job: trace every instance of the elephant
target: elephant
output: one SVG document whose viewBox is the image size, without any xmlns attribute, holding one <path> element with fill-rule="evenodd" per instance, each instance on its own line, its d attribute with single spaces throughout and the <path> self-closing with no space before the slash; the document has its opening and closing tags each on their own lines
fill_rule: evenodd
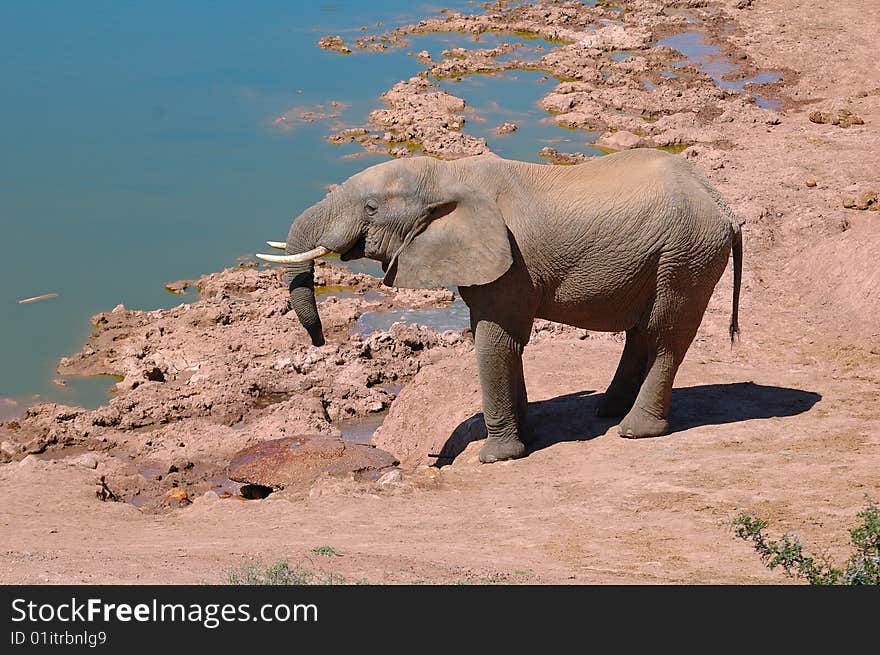
<svg viewBox="0 0 880 655">
<path fill-rule="evenodd" d="M 284 255 L 257 255 L 264 260 L 285 265 L 291 306 L 316 347 L 325 343 L 314 296 L 314 259 L 335 252 L 344 260 L 367 258 L 381 262 L 385 285 L 407 288 L 456 287 L 469 309 L 488 437 L 479 453 L 480 462 L 489 463 L 524 456 L 530 437 L 527 421 L 528 400 L 521 359 L 537 317 L 592 331 L 626 332 L 620 363 L 596 411 L 600 417 L 621 417 L 617 431 L 622 437 L 639 438 L 666 435 L 673 379 L 697 331 L 714 288 L 733 253 L 733 307 L 729 327 L 731 342 L 738 331 L 738 314 L 742 269 L 742 228 L 717 190 L 683 158 L 650 148 L 621 151 L 566 167 L 515 161 L 488 154 L 447 161 L 421 156 L 386 161 L 358 172 L 294 220 L 285 242 L 267 242 L 286 251 Z"/>
</svg>

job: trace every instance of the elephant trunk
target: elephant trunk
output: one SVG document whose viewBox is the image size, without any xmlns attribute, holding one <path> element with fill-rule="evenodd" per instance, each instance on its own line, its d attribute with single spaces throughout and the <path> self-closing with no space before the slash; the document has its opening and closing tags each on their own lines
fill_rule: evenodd
<svg viewBox="0 0 880 655">
<path fill-rule="evenodd" d="M 287 264 L 284 280 L 288 286 L 290 295 L 290 303 L 300 322 L 309 334 L 313 345 L 322 346 L 325 342 L 321 321 L 317 309 L 314 288 L 314 260 L 299 263 Z M 318 204 L 307 210 L 294 221 L 289 232 L 286 248 L 287 254 L 295 254 L 304 253 L 316 247 L 318 234 L 324 213 L 320 202 Z"/>
</svg>

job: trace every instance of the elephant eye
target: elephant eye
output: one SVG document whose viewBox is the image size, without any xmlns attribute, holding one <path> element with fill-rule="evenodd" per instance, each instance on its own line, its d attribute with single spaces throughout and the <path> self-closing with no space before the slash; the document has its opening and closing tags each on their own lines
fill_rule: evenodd
<svg viewBox="0 0 880 655">
<path fill-rule="evenodd" d="M 368 199 L 365 204 L 365 210 L 367 214 L 371 216 L 375 215 L 378 210 L 378 203 L 372 199 Z"/>
</svg>

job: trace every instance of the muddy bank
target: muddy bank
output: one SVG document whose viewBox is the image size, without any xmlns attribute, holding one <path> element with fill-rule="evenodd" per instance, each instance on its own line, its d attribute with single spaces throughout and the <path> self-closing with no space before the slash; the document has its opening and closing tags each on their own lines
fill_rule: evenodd
<svg viewBox="0 0 880 655">
<path fill-rule="evenodd" d="M 730 122 L 772 122 L 779 119 L 757 105 L 754 96 L 742 91 L 763 88 L 779 97 L 783 86 L 765 87 L 756 84 L 794 77 L 792 70 L 761 76 L 748 54 L 730 43 L 728 29 L 731 16 L 725 8 L 690 2 L 685 10 L 674 2 L 625 2 L 625 9 L 603 5 L 590 6 L 574 3 L 497 4 L 483 12 L 467 15 L 451 12 L 382 34 L 384 41 L 402 48 L 407 35 L 455 33 L 472 35 L 475 46 L 446 49 L 439 53 L 419 52 L 418 60 L 426 68 L 410 80 L 401 81 L 381 97 L 388 107 L 371 113 L 368 125 L 342 131 L 330 137 L 331 142 L 358 141 L 370 152 L 383 151 L 399 158 L 419 151 L 446 159 L 492 152 L 492 144 L 465 131 L 465 100 L 439 88 L 439 80 L 478 74 L 492 75 L 515 70 L 543 71 L 558 83 L 539 101 L 549 120 L 564 128 L 600 133 L 597 145 L 607 151 L 638 147 L 671 147 L 682 150 L 695 143 L 721 150 L 729 148 Z M 479 48 L 481 34 L 510 35 L 534 40 L 535 46 L 504 42 L 493 48 Z M 580 153 L 541 153 L 550 163 L 572 164 L 586 157 Z M 697 54 L 693 38 L 667 38 L 675 34 L 695 35 Z M 763 100 L 764 107 L 781 102 Z"/>
<path fill-rule="evenodd" d="M 224 470 L 234 452 L 260 441 L 302 434 L 340 437 L 339 422 L 378 414 L 389 408 L 399 389 L 427 363 L 471 348 L 462 331 L 440 333 L 425 327 L 395 323 L 389 329 L 362 335 L 352 329 L 363 314 L 450 306 L 454 295 L 447 290 L 395 290 L 382 287 L 379 280 L 325 261 L 316 268 L 316 286 L 328 344 L 320 348 L 313 347 L 288 306 L 287 291 L 277 270 L 241 267 L 170 285 L 175 288 L 198 287 L 199 300 L 167 310 L 137 311 L 121 306 L 93 317 L 94 334 L 80 352 L 61 361 L 58 372 L 67 375 L 113 375 L 119 378 L 109 403 L 95 410 L 51 404 L 38 405 L 0 427 L 4 461 L 35 454 L 55 458 L 92 452 L 90 463 L 119 497 L 150 506 L 168 504 L 165 495 L 172 487 L 186 487 L 188 499 L 207 490 L 230 491 Z"/>
</svg>

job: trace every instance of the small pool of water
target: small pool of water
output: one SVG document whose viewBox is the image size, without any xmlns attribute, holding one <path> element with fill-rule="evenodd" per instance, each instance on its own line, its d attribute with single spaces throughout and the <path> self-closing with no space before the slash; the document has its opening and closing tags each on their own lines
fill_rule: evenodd
<svg viewBox="0 0 880 655">
<path fill-rule="evenodd" d="M 352 329 L 353 333 L 367 336 L 376 331 L 383 331 L 389 329 L 391 325 L 399 321 L 426 326 L 440 332 L 448 330 L 463 330 L 470 327 L 469 310 L 463 301 L 457 299 L 450 307 L 419 310 L 401 310 L 385 312 L 369 312 L 362 315 L 357 321 Z"/>
<path fill-rule="evenodd" d="M 538 102 L 556 83 L 555 79 L 540 71 L 512 70 L 494 74 L 475 74 L 462 77 L 461 82 L 449 79 L 442 80 L 441 87 L 453 94 L 464 98 L 469 105 L 465 112 L 466 123 L 463 131 L 476 137 L 484 138 L 492 151 L 504 158 L 534 162 L 547 163 L 537 154 L 544 146 L 551 145 L 560 151 L 577 151 L 599 156 L 604 153 L 589 145 L 600 135 L 582 130 L 570 130 L 559 126 L 549 118 L 549 114 L 538 106 Z M 518 125 L 514 132 L 501 135 L 497 133 L 497 128 L 505 121 Z"/>
<path fill-rule="evenodd" d="M 701 71 L 709 75 L 719 87 L 742 92 L 745 85 L 773 83 L 781 79 L 781 74 L 774 72 L 764 72 L 752 77 L 734 80 L 723 79 L 725 76 L 741 70 L 741 66 L 722 55 L 719 47 L 706 42 L 704 34 L 696 31 L 688 31 L 659 40 L 655 45 L 671 47 L 685 56 L 687 61 L 674 65 L 680 67 L 687 63 L 695 65 Z M 759 94 L 753 93 L 759 107 L 771 109 L 779 107 L 780 103 L 776 100 L 763 97 Z M 660 74 L 667 77 L 675 77 L 674 73 L 665 71 Z"/>
<path fill-rule="evenodd" d="M 388 410 L 357 419 L 349 419 L 340 421 L 334 425 L 341 430 L 343 440 L 359 444 L 370 444 L 372 438 L 375 432 L 382 424 L 388 413 Z"/>
<path fill-rule="evenodd" d="M 640 56 L 641 53 L 634 51 L 630 51 L 622 50 L 620 51 L 613 51 L 609 53 L 610 58 L 616 62 L 621 62 L 633 57 Z"/>
</svg>

